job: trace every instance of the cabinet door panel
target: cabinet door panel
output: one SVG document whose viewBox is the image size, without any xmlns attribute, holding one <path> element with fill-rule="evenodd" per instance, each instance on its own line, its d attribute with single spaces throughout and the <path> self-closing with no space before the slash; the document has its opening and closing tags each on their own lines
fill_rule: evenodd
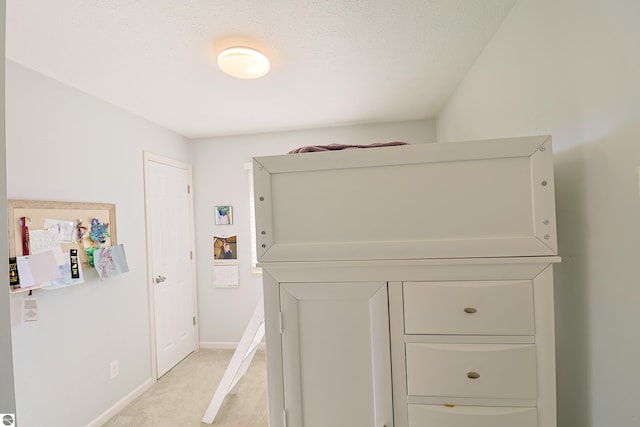
<svg viewBox="0 0 640 427">
<path fill-rule="evenodd" d="M 389 327 L 386 283 L 289 283 L 281 285 L 281 304 L 283 323 L 282 343 L 286 417 L 288 425 L 303 426 L 342 426 L 347 427 L 392 425 L 391 375 L 389 347 Z"/>
</svg>

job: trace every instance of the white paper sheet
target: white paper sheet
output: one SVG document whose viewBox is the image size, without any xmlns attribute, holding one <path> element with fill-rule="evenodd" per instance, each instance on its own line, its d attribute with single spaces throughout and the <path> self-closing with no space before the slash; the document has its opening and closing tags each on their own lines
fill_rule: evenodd
<svg viewBox="0 0 640 427">
<path fill-rule="evenodd" d="M 71 243 L 75 242 L 77 239 L 77 223 L 73 221 L 69 221 L 56 219 L 52 219 L 46 218 L 43 225 L 45 229 L 53 229 L 57 230 L 60 242 Z"/>
<path fill-rule="evenodd" d="M 99 276 L 103 280 L 129 271 L 128 265 L 125 254 L 124 247 L 121 243 L 121 245 L 111 246 L 105 248 L 99 249 L 94 252 L 94 264 Z"/>
<path fill-rule="evenodd" d="M 17 257 L 16 260 L 20 285 L 20 288 L 24 288 L 29 287 L 36 285 L 36 283 L 30 268 L 28 259 L 30 257 Z"/>
<path fill-rule="evenodd" d="M 214 262 L 213 280 L 215 288 L 235 288 L 239 286 L 238 271 L 238 262 L 235 260 L 226 261 L 220 260 Z"/>
<path fill-rule="evenodd" d="M 60 271 L 53 251 L 49 251 L 22 257 L 17 257 L 16 261 L 20 280 L 20 288 L 24 288 L 47 283 L 60 278 Z"/>
<path fill-rule="evenodd" d="M 30 249 L 32 254 L 38 254 L 49 251 L 52 251 L 56 259 L 57 265 L 63 265 L 66 261 L 61 247 L 57 229 L 38 229 L 34 230 L 29 230 L 29 239 Z"/>
<path fill-rule="evenodd" d="M 23 300 L 23 319 L 26 323 L 26 321 L 38 321 L 38 308 L 37 299 L 33 297 L 28 297 Z"/>
<path fill-rule="evenodd" d="M 78 262 L 77 265 L 79 276 L 78 278 L 72 278 L 71 269 L 71 265 L 70 261 L 62 265 L 58 266 L 60 275 L 60 278 L 53 280 L 50 284 L 43 288 L 44 289 L 51 290 L 78 284 L 84 283 L 84 280 L 82 267 L 82 263 Z"/>
</svg>

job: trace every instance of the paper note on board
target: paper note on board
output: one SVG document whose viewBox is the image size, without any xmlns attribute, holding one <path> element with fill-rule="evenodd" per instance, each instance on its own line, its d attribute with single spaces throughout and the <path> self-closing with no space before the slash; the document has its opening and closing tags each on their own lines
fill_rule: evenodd
<svg viewBox="0 0 640 427">
<path fill-rule="evenodd" d="M 103 280 L 129 271 L 128 265 L 125 254 L 123 244 L 119 245 L 111 246 L 99 249 L 94 252 L 94 264 L 99 276 Z"/>
<path fill-rule="evenodd" d="M 52 251 L 56 259 L 57 265 L 62 265 L 66 262 L 60 243 L 60 241 L 57 229 L 37 229 L 35 230 L 29 230 L 29 240 L 31 252 L 33 254 L 37 254 L 49 251 Z"/>
<path fill-rule="evenodd" d="M 51 290 L 83 283 L 84 281 L 82 266 L 78 259 L 77 250 L 72 249 L 68 254 L 68 258 L 64 265 L 58 265 L 60 277 L 58 279 L 54 280 L 43 289 Z"/>
<path fill-rule="evenodd" d="M 60 277 L 60 271 L 53 251 L 49 251 L 22 257 L 17 257 L 17 266 L 20 279 L 20 287 L 24 288 L 36 285 L 48 283 Z"/>
<path fill-rule="evenodd" d="M 69 221 L 56 219 L 45 218 L 43 228 L 53 230 L 57 230 L 58 236 L 60 242 L 68 243 L 72 243 L 77 240 L 77 223 L 73 221 Z"/>
<path fill-rule="evenodd" d="M 18 287 L 24 288 L 33 286 L 37 284 L 34 278 L 29 265 L 28 257 L 16 257 L 16 262 L 19 278 L 20 276 L 20 286 Z"/>
</svg>

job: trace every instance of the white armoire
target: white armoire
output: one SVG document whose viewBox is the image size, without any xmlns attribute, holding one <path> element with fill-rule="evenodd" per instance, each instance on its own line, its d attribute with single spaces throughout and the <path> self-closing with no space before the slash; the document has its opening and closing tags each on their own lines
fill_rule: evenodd
<svg viewBox="0 0 640 427">
<path fill-rule="evenodd" d="M 552 265 L 560 261 L 557 251 L 552 148 L 548 135 L 508 139 L 429 144 L 262 157 L 254 158 L 254 176 L 258 254 L 263 269 L 270 427 L 556 427 L 553 283 Z"/>
</svg>

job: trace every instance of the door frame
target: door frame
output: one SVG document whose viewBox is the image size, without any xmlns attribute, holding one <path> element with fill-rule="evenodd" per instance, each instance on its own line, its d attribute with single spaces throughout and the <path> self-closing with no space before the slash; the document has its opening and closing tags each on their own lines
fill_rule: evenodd
<svg viewBox="0 0 640 427">
<path fill-rule="evenodd" d="M 149 163 L 153 162 L 186 170 L 189 189 L 188 195 L 189 213 L 189 242 L 191 249 L 192 294 L 193 307 L 193 311 L 196 321 L 194 328 L 194 348 L 196 352 L 199 348 L 198 307 L 197 295 L 195 239 L 194 212 L 192 170 L 192 165 L 143 150 L 144 178 L 145 210 L 146 247 L 147 259 L 147 282 L 148 288 L 150 349 L 151 363 L 152 373 L 154 382 L 158 380 L 156 334 L 155 303 L 155 290 L 153 278 L 153 268 L 151 233 L 150 227 L 151 223 L 149 192 Z"/>
</svg>

